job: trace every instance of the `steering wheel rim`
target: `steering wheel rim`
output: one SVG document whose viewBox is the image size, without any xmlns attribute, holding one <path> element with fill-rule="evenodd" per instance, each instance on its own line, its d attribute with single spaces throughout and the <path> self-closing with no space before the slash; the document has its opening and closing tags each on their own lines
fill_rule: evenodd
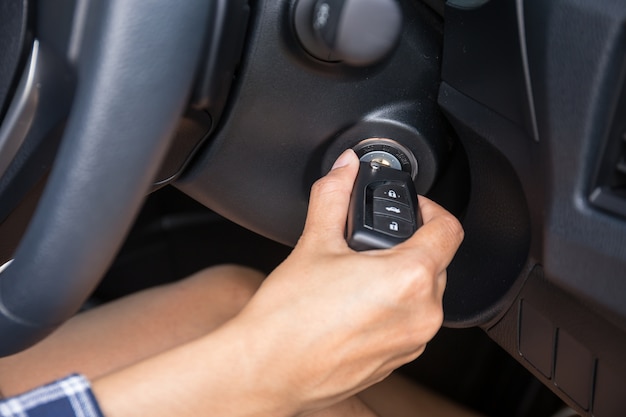
<svg viewBox="0 0 626 417">
<path fill-rule="evenodd" d="M 150 187 L 188 97 L 197 70 L 210 3 L 202 0 L 191 0 L 174 4 L 165 0 L 112 0 L 91 2 L 85 18 L 81 49 L 77 62 L 78 84 L 75 99 L 51 175 L 36 212 L 15 254 L 14 260 L 0 275 L 0 334 L 12 336 L 0 338 L 0 357 L 16 353 L 41 340 L 76 312 L 101 278 L 122 241 Z"/>
</svg>

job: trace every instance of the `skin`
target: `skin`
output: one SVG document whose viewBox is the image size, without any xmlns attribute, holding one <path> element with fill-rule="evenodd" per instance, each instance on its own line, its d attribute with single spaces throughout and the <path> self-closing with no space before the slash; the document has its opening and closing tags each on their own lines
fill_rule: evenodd
<svg viewBox="0 0 626 417">
<path fill-rule="evenodd" d="M 93 380 L 194 340 L 211 332 L 238 314 L 256 291 L 264 278 L 263 274 L 252 269 L 231 265 L 224 265 L 209 268 L 178 282 L 142 291 L 76 315 L 45 340 L 31 348 L 16 355 L 0 359 L 0 389 L 6 397 L 16 395 L 76 371 Z"/>
<path fill-rule="evenodd" d="M 284 416 L 308 415 L 323 416 L 375 416 L 374 412 L 354 395 L 384 379 L 396 368 L 418 357 L 440 327 L 443 319 L 442 298 L 446 281 L 446 268 L 464 237 L 462 228 L 456 219 L 436 204 L 425 198 L 419 198 L 424 224 L 412 238 L 389 250 L 354 252 L 344 242 L 344 229 L 350 194 L 358 168 L 358 159 L 351 150 L 338 159 L 330 173 L 313 186 L 305 231 L 291 255 L 263 283 L 250 299 L 223 313 L 213 324 L 202 323 L 198 325 L 184 324 L 192 330 L 177 329 L 174 323 L 181 323 L 174 313 L 162 318 L 180 333 L 164 340 L 156 336 L 152 352 L 139 349 L 131 355 L 111 359 L 109 369 L 92 369 L 88 375 L 92 380 L 94 392 L 106 416 L 165 415 Z M 40 347 L 0 362 L 0 376 L 34 361 L 25 355 L 47 355 L 52 350 Z M 122 324 L 130 338 L 136 337 L 140 346 L 145 329 L 137 325 L 155 319 L 152 313 Z M 70 329 L 59 337 L 56 351 L 60 351 L 67 336 L 81 333 Z M 92 319 L 82 319 L 84 333 L 94 328 Z M 14 388 L 0 377 L 0 388 L 9 392 Z M 153 333 L 157 335 L 164 324 L 158 322 Z M 92 338 L 108 339 L 92 330 Z M 131 329 L 141 329 L 135 337 Z M 84 345 L 81 352 L 91 352 Z M 109 317 L 102 324 L 113 322 Z"/>
</svg>

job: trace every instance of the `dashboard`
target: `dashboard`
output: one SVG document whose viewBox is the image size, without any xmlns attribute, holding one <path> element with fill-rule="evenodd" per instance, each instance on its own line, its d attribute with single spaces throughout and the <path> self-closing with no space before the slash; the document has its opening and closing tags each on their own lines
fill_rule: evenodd
<svg viewBox="0 0 626 417">
<path fill-rule="evenodd" d="M 2 301 L 0 331 L 23 332 L 26 345 L 47 333 L 76 310 L 104 272 L 147 192 L 169 184 L 238 224 L 280 243 L 294 245 L 303 227 L 310 186 L 343 150 L 376 138 L 390 140 L 367 150 L 392 154 L 399 149 L 415 158 L 406 159 L 418 192 L 435 199 L 461 220 L 467 237 L 448 271 L 448 286 L 444 300 L 445 326 L 453 328 L 479 327 L 581 415 L 612 416 L 623 413 L 626 378 L 626 141 L 626 3 L 622 0 L 393 0 L 392 28 L 373 37 L 389 39 L 376 57 L 352 56 L 347 39 L 372 31 L 362 16 L 338 29 L 336 52 L 320 51 L 309 42 L 335 42 L 335 34 L 305 35 L 298 29 L 299 9 L 319 3 L 302 0 L 194 1 L 175 7 L 65 0 L 57 2 L 4 1 L 0 20 L 14 36 L 2 38 L 0 161 L 0 265 L 15 257 L 0 279 Z M 57 259 L 60 249 L 84 253 L 70 268 Z M 60 287 L 72 289 L 35 308 L 22 303 L 56 294 Z M 40 270 L 69 278 L 62 287 L 49 284 Z M 33 276 L 43 287 L 18 281 L 17 276 Z M 39 328 L 35 337 L 22 328 Z M 95 234 L 103 237 L 99 243 L 88 241 Z"/>
</svg>

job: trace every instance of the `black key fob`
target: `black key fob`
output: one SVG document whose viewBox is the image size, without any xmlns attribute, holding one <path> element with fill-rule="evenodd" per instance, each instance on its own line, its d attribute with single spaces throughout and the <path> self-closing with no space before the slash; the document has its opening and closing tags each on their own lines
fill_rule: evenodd
<svg viewBox="0 0 626 417">
<path fill-rule="evenodd" d="M 351 196 L 347 224 L 346 238 L 349 246 L 356 251 L 389 248 L 409 238 L 422 224 L 416 193 L 412 179 L 408 173 L 381 165 L 375 162 L 361 162 L 358 175 Z"/>
</svg>

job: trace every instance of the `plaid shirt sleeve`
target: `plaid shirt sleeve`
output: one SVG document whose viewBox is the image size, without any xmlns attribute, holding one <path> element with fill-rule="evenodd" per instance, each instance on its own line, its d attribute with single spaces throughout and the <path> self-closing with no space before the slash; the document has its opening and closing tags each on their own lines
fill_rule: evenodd
<svg viewBox="0 0 626 417">
<path fill-rule="evenodd" d="M 104 417 L 91 390 L 90 384 L 83 375 L 72 375 L 47 385 L 40 387 L 21 395 L 0 400 L 0 417 Z"/>
</svg>

